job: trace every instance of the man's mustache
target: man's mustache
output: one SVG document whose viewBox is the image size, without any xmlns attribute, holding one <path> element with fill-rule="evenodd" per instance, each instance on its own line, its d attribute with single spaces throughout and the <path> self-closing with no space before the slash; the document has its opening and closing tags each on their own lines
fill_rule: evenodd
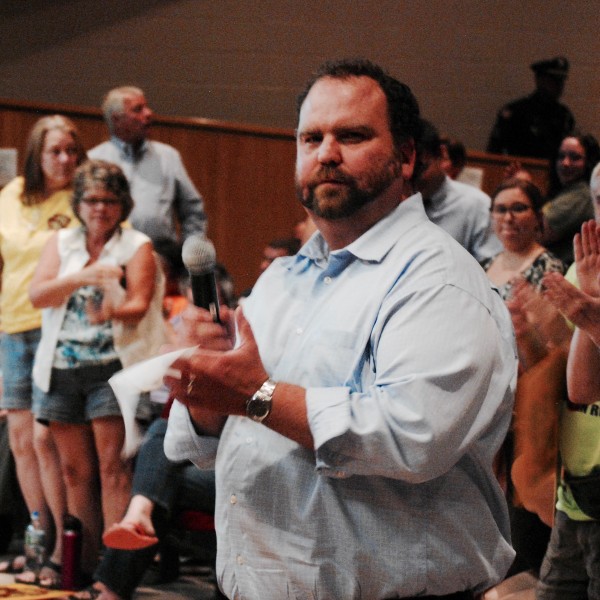
<svg viewBox="0 0 600 600">
<path fill-rule="evenodd" d="M 335 168 L 329 167 L 321 167 L 314 177 L 308 182 L 308 187 L 313 188 L 322 183 L 329 182 L 348 184 L 353 184 L 354 180 L 352 177 Z"/>
</svg>

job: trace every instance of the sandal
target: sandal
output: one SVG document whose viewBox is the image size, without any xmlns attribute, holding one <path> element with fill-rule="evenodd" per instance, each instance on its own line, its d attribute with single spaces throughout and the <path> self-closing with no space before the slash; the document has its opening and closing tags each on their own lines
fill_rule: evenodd
<svg viewBox="0 0 600 600">
<path fill-rule="evenodd" d="M 46 560 L 39 573 L 37 579 L 40 586 L 50 589 L 61 589 L 61 572 L 62 566 L 48 559 Z"/>
<path fill-rule="evenodd" d="M 129 523 L 115 523 L 105 531 L 102 539 L 105 546 L 116 549 L 125 550 L 137 550 L 149 547 L 157 544 L 159 540 L 156 536 L 146 534 L 141 528 Z"/>
<path fill-rule="evenodd" d="M 0 562 L 0 573 L 5 574 L 11 574 L 20 573 L 24 570 L 26 563 L 26 559 L 24 555 L 20 555 L 11 560 L 7 560 Z"/>
<path fill-rule="evenodd" d="M 15 576 L 15 583 L 31 584 L 46 588 L 47 589 L 60 589 L 61 583 L 61 565 L 59 565 L 50 560 L 46 560 L 37 575 L 32 571 L 28 569 L 24 569 L 21 573 Z"/>
</svg>

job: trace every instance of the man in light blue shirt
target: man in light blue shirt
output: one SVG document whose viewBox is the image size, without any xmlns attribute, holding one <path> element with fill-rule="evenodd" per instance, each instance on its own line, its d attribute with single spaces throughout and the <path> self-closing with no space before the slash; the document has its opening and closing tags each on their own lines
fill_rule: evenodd
<svg viewBox="0 0 600 600">
<path fill-rule="evenodd" d="M 366 60 L 324 64 L 299 99 L 296 182 L 298 196 L 319 230 L 296 256 L 277 259 L 263 274 L 236 317 L 237 336 L 233 341 L 232 314 L 224 309 L 222 326 L 200 309 L 189 313 L 187 334 L 201 347 L 175 362 L 165 380 L 177 399 L 171 413 L 165 448 L 169 458 L 190 458 L 203 467 L 215 462 L 218 584 L 229 598 L 256 600 L 309 599 L 347 600 L 425 597 L 470 598 L 501 580 L 513 560 L 505 499 L 491 469 L 510 420 L 517 365 L 510 318 L 502 302 L 471 255 L 426 217 L 420 195 L 411 192 L 420 122 L 418 106 L 409 89 Z"/>
<path fill-rule="evenodd" d="M 420 157 L 423 163 L 423 168 L 416 182 L 416 186 L 423 196 L 426 214 L 431 221 L 446 231 L 475 257 L 478 262 L 494 256 L 502 250 L 502 245 L 492 230 L 490 218 L 491 200 L 489 196 L 476 187 L 451 179 L 443 169 L 442 141 L 436 128 L 429 121 L 425 121 L 420 143 Z"/>
<path fill-rule="evenodd" d="M 147 138 L 153 114 L 146 101 L 144 92 L 137 87 L 125 86 L 109 91 L 103 103 L 104 116 L 112 138 L 88 151 L 89 158 L 105 160 L 119 165 L 127 177 L 135 204 L 129 220 L 133 227 L 148 235 L 155 242 L 161 238 L 180 242 L 192 234 L 203 234 L 206 228 L 206 220 L 202 198 L 189 177 L 178 151 L 171 146 Z"/>
</svg>

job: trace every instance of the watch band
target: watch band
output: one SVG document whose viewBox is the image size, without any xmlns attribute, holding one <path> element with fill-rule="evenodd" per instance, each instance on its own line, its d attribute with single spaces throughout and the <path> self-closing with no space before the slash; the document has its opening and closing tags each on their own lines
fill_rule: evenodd
<svg viewBox="0 0 600 600">
<path fill-rule="evenodd" d="M 248 417 L 257 422 L 262 422 L 267 418 L 271 411 L 272 405 L 272 398 L 276 384 L 276 382 L 269 378 L 261 386 L 250 399 L 247 400 L 246 405 L 246 413 Z"/>
</svg>

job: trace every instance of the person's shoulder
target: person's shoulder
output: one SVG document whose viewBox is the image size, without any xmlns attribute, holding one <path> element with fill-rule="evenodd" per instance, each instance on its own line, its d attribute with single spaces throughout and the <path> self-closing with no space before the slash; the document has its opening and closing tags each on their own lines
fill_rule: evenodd
<svg viewBox="0 0 600 600">
<path fill-rule="evenodd" d="M 488 211 L 491 205 L 491 200 L 490 196 L 480 189 L 472 185 L 455 180 L 450 179 L 448 184 L 455 196 L 460 196 L 461 200 L 462 201 L 471 203 L 471 205 L 484 208 Z"/>
<path fill-rule="evenodd" d="M 87 154 L 88 158 L 93 159 L 104 159 L 107 155 L 111 155 L 117 153 L 117 149 L 113 143 L 109 139 L 103 142 L 88 150 Z"/>
<path fill-rule="evenodd" d="M 148 147 L 154 151 L 164 156 L 168 156 L 180 158 L 180 154 L 178 150 L 174 147 L 166 143 L 160 141 L 154 140 L 147 140 Z"/>
<path fill-rule="evenodd" d="M 528 95 L 510 101 L 502 106 L 498 112 L 498 116 L 500 119 L 507 120 L 511 119 L 514 115 L 519 113 L 530 108 L 532 101 L 532 96 Z"/>
<path fill-rule="evenodd" d="M 564 274 L 565 272 L 565 265 L 562 260 L 555 255 L 551 251 L 546 250 L 538 256 L 534 262 L 534 264 L 540 266 L 544 273 L 549 272 L 555 271 Z"/>
<path fill-rule="evenodd" d="M 123 227 L 121 230 L 121 236 L 123 240 L 129 243 L 134 243 L 138 245 L 141 245 L 145 243 L 151 243 L 151 238 L 144 233 L 136 229 L 129 227 Z"/>
<path fill-rule="evenodd" d="M 6 202 L 7 201 L 17 199 L 21 197 L 23 192 L 24 186 L 24 178 L 21 176 L 17 176 L 7 183 L 0 191 L 0 199 Z"/>
</svg>

